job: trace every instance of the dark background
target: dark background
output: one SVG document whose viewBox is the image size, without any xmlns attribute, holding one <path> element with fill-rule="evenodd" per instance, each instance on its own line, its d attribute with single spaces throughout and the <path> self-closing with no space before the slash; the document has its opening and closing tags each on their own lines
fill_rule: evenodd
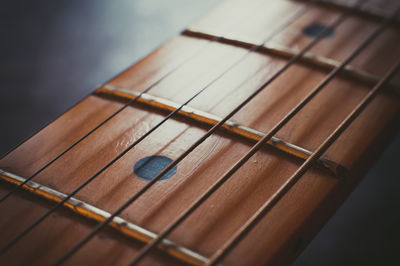
<svg viewBox="0 0 400 266">
<path fill-rule="evenodd" d="M 0 156 L 40 129 L 94 89 L 97 85 L 102 83 L 150 52 L 217 4 L 219 0 L 188 1 L 182 0 L 163 1 L 159 0 L 120 0 L 116 1 L 96 0 L 79 1 L 75 0 L 63 1 L 45 0 L 39 1 L 17 0 L 2 0 L 0 8 L 0 83 L 1 87 L 0 100 Z M 400 139 L 398 135 L 395 140 L 357 188 L 298 259 L 294 265 L 400 265 L 400 260 L 397 255 L 400 251 L 400 214 L 399 171 L 396 167 L 400 160 Z"/>
</svg>

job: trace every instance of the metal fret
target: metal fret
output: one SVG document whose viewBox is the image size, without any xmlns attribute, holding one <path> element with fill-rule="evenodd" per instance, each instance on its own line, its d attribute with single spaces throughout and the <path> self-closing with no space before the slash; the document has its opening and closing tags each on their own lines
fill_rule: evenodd
<svg viewBox="0 0 400 266">
<path fill-rule="evenodd" d="M 235 247 L 247 233 L 249 233 L 252 229 L 298 181 L 308 170 L 312 165 L 341 135 L 361 113 L 378 94 L 382 89 L 385 82 L 393 77 L 400 69 L 400 59 L 397 62 L 361 101 L 330 135 L 324 141 L 302 165 L 289 177 L 271 197 L 267 199 L 261 207 L 257 210 L 255 214 L 250 217 L 243 226 L 238 229 L 235 233 L 210 259 L 207 265 L 215 265 Z"/>
<path fill-rule="evenodd" d="M 105 170 L 121 158 L 149 135 L 156 130 L 165 122 L 177 113 L 182 108 L 188 104 L 205 90 L 245 59 L 250 54 L 257 51 L 262 45 L 252 47 L 223 71 L 198 91 L 178 108 L 173 111 L 130 145 L 123 151 L 106 164 L 94 174 L 87 179 L 77 187 L 62 200 L 56 204 L 44 214 L 27 227 L 13 239 L 7 243 L 4 247 L 0 248 L 0 254 L 4 253 L 24 237 L 32 230 L 46 219 L 52 213 L 65 202 L 72 197 L 101 174 Z M 254 92 L 244 101 L 239 105 L 223 120 L 212 128 L 187 150 L 177 159 L 170 164 L 166 169 L 175 163 L 176 164 L 192 151 L 202 142 L 210 136 L 220 126 L 228 119 L 236 113 L 270 83 L 300 58 L 302 54 L 313 47 L 322 37 L 323 30 L 299 55 L 293 58 L 260 88 Z M 156 182 L 162 176 L 157 176 L 150 181 L 140 190 L 132 196 L 128 202 L 122 206 L 108 218 L 102 222 L 85 238 L 64 255 L 56 264 L 61 264 L 66 260 L 90 239 L 134 200 L 139 197 Z M 288 25 L 294 22 L 296 18 L 302 15 L 308 9 L 308 5 L 298 11 L 282 25 L 275 30 L 277 32 Z M 346 18 L 348 14 L 343 14 L 330 26 L 334 28 L 343 22 Z M 274 36 L 275 31 L 265 39 L 265 43 Z M 123 110 L 121 107 L 114 115 Z M 362 2 L 366 0 L 358 0 Z M 127 103 L 124 107 L 129 105 Z"/>
<path fill-rule="evenodd" d="M 377 76 L 368 72 L 359 69 L 347 64 L 339 75 L 349 78 L 367 86 L 372 86 L 378 82 L 380 78 Z M 341 62 L 322 56 L 317 55 L 307 52 L 299 60 L 299 62 L 313 66 L 325 71 L 331 71 L 342 63 Z M 260 53 L 281 57 L 288 59 L 295 56 L 301 52 L 297 49 L 288 47 L 271 41 L 264 44 L 258 51 Z M 218 42 L 248 49 L 258 44 L 256 44 L 220 36 Z M 209 33 L 200 32 L 189 29 L 187 29 L 181 33 L 183 35 L 207 40 L 216 38 L 216 36 Z M 386 85 L 392 94 L 400 98 L 400 84 L 392 82 Z"/>
<path fill-rule="evenodd" d="M 26 182 L 32 179 L 41 172 L 68 152 L 74 147 L 93 133 L 121 112 L 137 99 L 131 99 L 131 102 L 127 103 L 112 114 L 96 126 L 59 154 L 44 165 L 39 169 L 32 175 L 26 179 L 25 183 Z M 184 67 L 190 61 L 201 54 L 201 53 L 206 51 L 208 46 L 215 41 L 217 41 L 219 37 L 215 37 L 217 38 L 211 40 L 206 44 L 192 54 L 177 65 L 168 71 L 162 76 L 148 87 L 142 91 L 143 93 L 147 92 L 164 80 L 167 77 L 179 69 Z M 16 187 L 15 189 L 0 197 L 0 204 L 20 188 Z M 277 28 L 276 33 L 285 28 L 287 24 L 284 24 Z M 98 88 L 105 85 L 109 82 L 114 79 L 114 77 L 109 80 L 96 87 Z M 228 28 L 237 24 L 241 22 L 239 19 L 231 24 L 230 23 Z M 309 5 L 312 5 L 313 1 L 311 1 L 304 10 L 305 11 Z M 23 184 L 19 185 L 22 186 Z"/>
<path fill-rule="evenodd" d="M 129 265 L 135 265 L 141 261 L 163 238 L 167 236 L 179 226 L 183 222 L 227 181 L 239 169 L 256 153 L 258 152 L 264 143 L 274 135 L 288 122 L 317 94 L 352 60 L 375 39 L 381 34 L 389 23 L 399 12 L 400 7 L 391 17 L 385 19 L 376 30 L 365 39 L 363 43 L 359 46 L 342 62 L 340 66 L 331 71 L 321 83 L 316 87 L 288 113 L 261 139 L 243 156 L 212 185 L 199 197 L 180 215 L 162 231 L 160 232 L 158 237 L 144 247 L 133 259 Z M 274 195 L 273 199 L 267 201 L 266 206 L 267 210 L 288 191 L 290 188 L 289 184 L 293 185 L 312 165 L 340 135 L 358 115 L 369 102 L 387 80 L 392 76 L 400 65 L 396 65 L 396 68 L 391 70 L 389 74 L 386 74 L 372 90 L 370 90 L 367 96 L 336 130 L 324 142 L 302 165 L 284 184 Z M 220 259 L 223 252 L 228 251 L 224 246 L 222 251 L 218 250 L 218 255 L 212 257 L 209 264 L 213 265 Z M 263 208 L 256 212 L 260 211 L 264 213 L 265 209 Z M 258 214 L 254 221 L 258 223 Z M 238 244 L 235 237 L 233 244 Z M 230 243 L 228 247 L 233 247 Z"/>
<path fill-rule="evenodd" d="M 301 57 L 321 40 L 328 28 L 326 28 L 315 37 L 301 52 L 291 59 L 271 77 L 260 86 L 257 90 L 252 93 L 217 124 L 210 129 L 200 138 L 181 154 L 150 181 L 117 209 L 109 219 L 100 224 L 88 235 L 80 242 L 76 245 L 61 258 L 57 264 L 60 265 L 76 252 L 99 232 L 111 218 L 119 214 L 128 207 L 156 183 L 163 175 L 180 162 L 209 137 L 231 117 L 240 110 L 263 90 L 275 80 L 291 66 L 298 61 Z M 140 260 L 148 251 L 159 243 L 169 232 L 169 231 L 175 229 L 171 227 L 178 225 L 174 223 L 174 225 L 170 226 L 161 232 L 157 238 L 153 240 L 141 250 L 134 260 Z M 243 60 L 248 55 L 262 47 L 262 44 L 250 48 L 247 53 L 222 73 L 219 77 L 221 77 L 228 71 Z M 340 16 L 328 26 L 331 28 L 335 28 L 345 21 L 347 17 L 352 13 L 349 11 Z M 14 243 L 33 227 L 35 223 L 18 236 L 15 241 L 12 241 L 6 248 Z M 180 219 L 184 219 L 191 211 L 187 212 L 178 217 L 178 224 Z M 355 4 L 355 8 L 361 5 L 366 0 L 360 0 Z M 185 107 L 181 105 L 182 106 L 178 109 L 173 112 L 178 112 L 180 108 Z M 258 143 L 267 137 L 266 134 Z M 264 41 L 266 42 L 270 39 L 269 37 Z M 74 191 L 69 195 L 73 196 Z M 194 208 L 197 206 L 190 205 Z M 43 216 L 41 217 L 46 217 L 47 214 Z"/>
<path fill-rule="evenodd" d="M 157 237 L 157 234 L 130 222 L 116 215 L 108 225 L 123 235 L 141 242 L 144 243 L 148 243 Z M 167 239 L 163 239 L 158 248 L 162 251 L 169 255 L 186 263 L 194 265 L 201 265 L 207 262 L 207 258 L 195 252 L 177 244 Z M 72 197 L 63 203 L 63 206 L 79 215 L 94 221 L 102 222 L 112 215 L 108 212 L 78 199 Z M 28 181 L 21 187 L 25 190 L 35 195 L 53 202 L 59 202 L 66 198 L 67 195 L 63 193 L 34 181 Z M 0 179 L 8 183 L 18 186 L 26 181 L 26 179 L 10 172 L 0 169 Z"/>
<path fill-rule="evenodd" d="M 106 85 L 98 89 L 94 93 L 94 95 L 112 97 L 128 101 L 134 98 L 138 97 L 136 102 L 155 109 L 158 110 L 170 112 L 178 108 L 180 104 L 158 97 L 121 88 L 117 88 L 110 85 Z M 224 132 L 244 139 L 253 143 L 259 141 L 264 135 L 264 133 L 228 120 L 219 128 Z M 306 160 L 312 153 L 311 151 L 275 137 L 274 137 L 265 144 L 268 146 L 273 147 L 282 152 L 303 160 Z M 213 126 L 219 123 L 223 119 L 219 117 L 187 106 L 184 106 L 178 113 L 180 116 L 202 124 Z M 346 168 L 339 164 L 326 158 L 322 157 L 316 164 L 327 170 L 336 177 L 342 177 L 346 172 Z"/>
</svg>

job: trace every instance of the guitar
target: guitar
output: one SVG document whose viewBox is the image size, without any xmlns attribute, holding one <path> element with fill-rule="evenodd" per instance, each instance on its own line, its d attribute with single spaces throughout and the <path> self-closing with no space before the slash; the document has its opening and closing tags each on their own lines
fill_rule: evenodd
<svg viewBox="0 0 400 266">
<path fill-rule="evenodd" d="M 2 238 L 2 261 L 9 263 L 123 264 L 137 262 L 145 264 L 218 263 L 225 265 L 286 264 L 293 260 L 356 184 L 388 140 L 398 119 L 398 79 L 392 77 L 399 57 L 395 39 L 399 38 L 393 5 L 388 15 L 377 12 L 360 1 L 350 6 L 317 3 L 291 2 L 227 1 L 205 17 L 128 70 L 100 87 L 69 111 L 1 160 L 2 200 L 0 207 L 8 215 L 1 218 Z M 329 138 L 326 148 L 319 145 Z M 339 132 L 335 138 L 330 138 L 332 132 Z"/>
</svg>

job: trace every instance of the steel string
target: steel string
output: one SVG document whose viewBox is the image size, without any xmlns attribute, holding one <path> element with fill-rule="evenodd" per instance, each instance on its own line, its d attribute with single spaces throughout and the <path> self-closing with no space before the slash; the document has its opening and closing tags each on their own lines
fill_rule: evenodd
<svg viewBox="0 0 400 266">
<path fill-rule="evenodd" d="M 174 161 L 155 177 L 144 187 L 116 211 L 106 220 L 101 223 L 84 239 L 80 242 L 55 264 L 58 265 L 65 261 L 73 254 L 77 251 L 96 234 L 109 222 L 126 208 L 146 191 L 166 173 L 174 166 L 182 160 L 192 151 L 206 139 L 224 123 L 262 90 L 274 80 L 290 66 L 300 58 L 310 49 L 317 43 L 320 38 L 322 38 L 326 31 L 339 25 L 344 20 L 347 15 L 347 12 L 342 19 L 342 16 L 329 27 L 322 32 L 300 53 L 296 56 L 292 58 L 289 62 L 268 81 L 248 98 L 243 102 L 236 108 L 226 117 L 213 127 L 200 139 L 195 143 L 185 152 L 177 159 Z M 359 5 L 357 5 L 353 8 L 355 8 Z M 263 45 L 255 47 L 260 47 Z M 358 1 L 361 3 L 362 1 Z"/>
<path fill-rule="evenodd" d="M 357 48 L 343 63 L 331 72 L 329 76 L 313 91 L 295 108 L 270 131 L 266 136 L 255 145 L 251 151 L 247 154 L 235 165 L 220 179 L 189 208 L 188 207 L 187 212 L 181 216 L 170 226 L 170 230 L 167 229 L 160 234 L 159 233 L 159 238 L 161 241 L 163 233 L 168 231 L 164 236 L 164 237 L 168 234 L 185 219 L 189 216 L 189 214 L 197 208 L 231 176 L 253 155 L 258 151 L 263 143 L 269 139 L 286 123 L 314 96 L 319 91 L 341 70 L 376 38 L 390 22 L 392 20 L 397 16 L 395 15 L 390 18 L 386 19 L 364 42 L 364 43 Z M 147 250 L 143 249 L 132 262 L 131 265 L 137 263 L 151 248 L 151 242 L 148 246 Z M 154 245 L 158 242 L 156 238 L 152 241 Z"/>
<path fill-rule="evenodd" d="M 159 79 L 153 83 L 134 98 L 130 100 L 124 105 L 117 110 L 87 133 L 64 150 L 40 168 L 25 180 L 0 198 L 0 204 L 14 193 L 24 186 L 24 185 L 35 177 L 69 151 L 93 133 L 129 106 L 136 102 L 143 94 L 148 92 L 166 78 L 181 68 L 189 62 L 194 58 L 198 56 L 203 52 L 206 51 L 207 46 L 214 42 L 218 42 L 223 36 L 219 36 L 212 39 L 194 53 L 180 63 L 169 71 Z M 101 88 L 110 82 L 114 77 L 97 87 Z M 228 25 L 226 28 L 236 25 L 240 22 L 240 20 Z M 120 73 L 123 73 L 131 67 L 129 67 Z M 93 93 L 91 93 L 87 96 L 89 96 Z"/>
<path fill-rule="evenodd" d="M 223 76 L 239 63 L 244 60 L 249 53 L 254 51 L 260 48 L 263 44 L 255 46 L 251 49 L 243 56 L 241 57 L 215 78 L 184 103 L 178 108 L 173 111 L 157 124 L 138 139 L 112 160 L 99 170 L 92 176 L 84 182 L 62 200 L 55 205 L 48 211 L 25 229 L 13 239 L 0 249 L 0 254 L 2 254 L 10 248 L 27 234 L 44 220 L 60 206 L 66 202 L 88 184 L 114 163 L 126 154 L 131 149 L 138 144 L 154 131 L 175 114 L 200 94 Z M 302 7 L 301 12 L 295 13 L 299 17 L 299 13 L 303 12 L 307 9 L 303 8 Z M 146 92 L 144 90 L 142 93 L 130 101 L 137 99 L 142 94 Z M 278 30 L 274 31 L 275 34 L 281 30 L 282 30 L 280 26 Z M 273 37 L 271 34 L 265 42 Z M 218 40 L 223 37 L 218 37 L 213 40 Z"/>
<path fill-rule="evenodd" d="M 223 247 L 216 252 L 210 259 L 210 261 L 205 265 L 215 265 L 233 249 L 246 235 L 273 207 L 297 182 L 313 164 L 334 142 L 349 126 L 384 87 L 385 83 L 391 79 L 400 69 L 400 59 L 385 75 L 351 112 L 334 131 L 313 153 L 296 171 L 289 179 L 285 181 L 283 185 L 264 203 L 248 221 L 235 233 L 233 237 L 226 242 Z"/>
</svg>

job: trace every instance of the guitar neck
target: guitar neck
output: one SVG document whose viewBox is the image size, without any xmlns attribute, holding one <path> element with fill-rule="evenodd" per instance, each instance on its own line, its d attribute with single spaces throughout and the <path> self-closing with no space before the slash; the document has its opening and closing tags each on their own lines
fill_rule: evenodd
<svg viewBox="0 0 400 266">
<path fill-rule="evenodd" d="M 126 264 L 132 262 L 146 265 L 209 264 L 237 265 L 288 264 L 295 259 L 354 188 L 388 143 L 398 126 L 400 86 L 400 77 L 397 72 L 400 55 L 398 44 L 400 40 L 399 25 L 395 12 L 399 5 L 396 1 L 349 2 L 232 0 L 224 2 L 207 15 L 140 61 L 103 85 L 60 117 L 0 160 L 0 211 L 6 214 L 1 218 L 0 261 L 11 264 Z"/>
</svg>

